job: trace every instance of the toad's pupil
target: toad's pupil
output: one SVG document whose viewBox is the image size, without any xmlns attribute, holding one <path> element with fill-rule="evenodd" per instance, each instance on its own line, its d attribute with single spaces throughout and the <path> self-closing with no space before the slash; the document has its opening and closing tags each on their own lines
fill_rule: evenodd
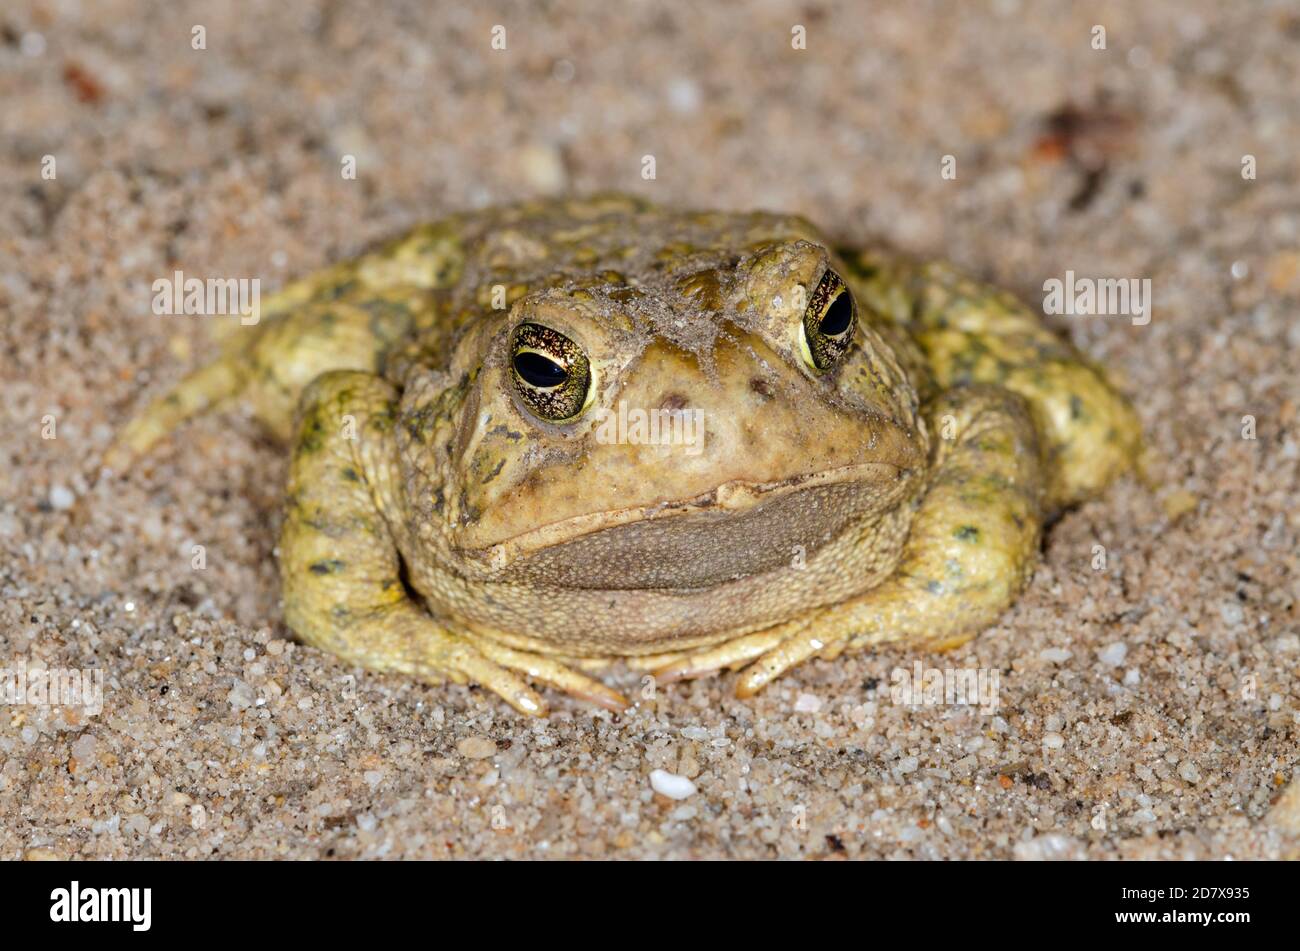
<svg viewBox="0 0 1300 951">
<path fill-rule="evenodd" d="M 515 370 L 526 383 L 538 388 L 552 388 L 560 385 L 568 379 L 568 373 L 561 365 L 538 353 L 527 351 L 516 355 L 514 359 Z"/>
<path fill-rule="evenodd" d="M 818 328 L 824 336 L 836 336 L 843 333 L 849 327 L 852 316 L 852 304 L 847 292 L 838 295 L 831 304 L 823 316 Z"/>
</svg>

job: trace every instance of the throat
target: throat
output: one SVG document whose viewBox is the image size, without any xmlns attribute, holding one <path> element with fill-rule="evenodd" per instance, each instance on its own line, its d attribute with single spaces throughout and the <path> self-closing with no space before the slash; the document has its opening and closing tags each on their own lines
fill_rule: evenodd
<svg viewBox="0 0 1300 951">
<path fill-rule="evenodd" d="M 787 570 L 798 571 L 828 545 L 851 531 L 867 536 L 882 512 L 894 508 L 901 500 L 887 497 L 879 484 L 845 483 L 817 486 L 780 496 L 743 512 L 707 509 L 614 525 L 525 554 L 496 575 L 500 581 L 567 588 L 607 590 L 664 589 L 674 590 L 707 589 L 743 578 Z"/>
</svg>

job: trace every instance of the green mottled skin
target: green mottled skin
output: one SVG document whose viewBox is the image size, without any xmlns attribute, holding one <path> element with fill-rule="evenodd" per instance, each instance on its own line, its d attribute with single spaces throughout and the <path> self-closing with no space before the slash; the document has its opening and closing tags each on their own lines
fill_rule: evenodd
<svg viewBox="0 0 1300 951">
<path fill-rule="evenodd" d="M 527 714 L 546 710 L 529 679 L 615 709 L 627 702 L 589 673 L 617 658 L 669 680 L 745 665 L 737 692 L 747 696 L 802 660 L 891 641 L 946 648 L 979 633 L 1012 602 L 1034 568 L 1044 518 L 1098 491 L 1133 463 L 1140 437 L 1134 414 L 1101 375 L 1018 301 L 937 264 L 914 264 L 876 252 L 836 253 L 807 221 L 785 215 L 673 212 L 617 195 L 579 201 L 534 203 L 445 219 L 286 288 L 264 306 L 262 322 L 230 337 L 224 357 L 190 377 L 128 424 L 106 461 L 121 468 L 189 417 L 236 398 L 293 448 L 281 558 L 286 622 L 301 639 L 371 669 L 481 683 Z M 704 439 L 693 451 L 601 438 L 598 418 L 619 406 L 699 411 Z M 511 346 L 549 348 L 564 339 L 565 389 L 534 391 L 522 382 Z M 833 340 L 818 329 L 841 290 L 853 304 L 853 324 Z"/>
</svg>

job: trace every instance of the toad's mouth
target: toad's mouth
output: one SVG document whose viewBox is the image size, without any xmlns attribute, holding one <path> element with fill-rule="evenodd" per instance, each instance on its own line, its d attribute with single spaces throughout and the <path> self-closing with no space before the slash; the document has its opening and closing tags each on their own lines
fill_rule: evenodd
<svg viewBox="0 0 1300 951">
<path fill-rule="evenodd" d="M 484 566 L 491 579 L 502 582 L 590 589 L 685 589 L 707 587 L 785 566 L 796 565 L 855 524 L 869 523 L 904 502 L 913 488 L 917 472 L 882 462 L 868 462 L 765 484 L 729 481 L 700 496 L 680 501 L 663 501 L 578 515 L 538 526 L 487 548 L 463 553 Z"/>
</svg>

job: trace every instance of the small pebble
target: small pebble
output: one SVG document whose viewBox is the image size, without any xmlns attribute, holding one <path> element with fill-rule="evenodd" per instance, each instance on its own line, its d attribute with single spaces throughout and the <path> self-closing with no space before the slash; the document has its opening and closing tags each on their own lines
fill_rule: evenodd
<svg viewBox="0 0 1300 951">
<path fill-rule="evenodd" d="M 81 769 L 86 769 L 93 765 L 97 745 L 95 737 L 89 734 L 84 734 L 72 744 L 71 753 Z"/>
<path fill-rule="evenodd" d="M 683 800 L 695 794 L 697 790 L 695 784 L 686 777 L 670 773 L 659 768 L 650 773 L 650 783 L 654 791 L 671 799 L 678 800 Z"/>
<path fill-rule="evenodd" d="M 29 32 L 22 35 L 20 42 L 20 49 L 23 55 L 34 58 L 43 55 L 47 47 L 46 41 L 43 35 L 37 32 Z"/>
<path fill-rule="evenodd" d="M 806 693 L 800 693 L 797 699 L 794 708 L 797 712 L 816 713 L 820 711 L 823 704 L 821 699 L 814 695 Z"/>
<path fill-rule="evenodd" d="M 23 857 L 25 861 L 65 861 L 66 857 L 52 849 L 37 847 L 29 849 L 25 852 Z"/>
<path fill-rule="evenodd" d="M 64 486 L 56 484 L 50 488 L 49 499 L 50 505 L 57 510 L 66 510 L 70 508 L 75 504 L 76 498 L 73 492 Z"/>
<path fill-rule="evenodd" d="M 256 698 L 255 692 L 251 686 L 242 680 L 236 680 L 226 698 L 233 708 L 242 709 L 252 706 Z"/>
<path fill-rule="evenodd" d="M 1015 860 L 1026 861 L 1079 860 L 1085 858 L 1083 846 L 1076 840 L 1060 833 L 1049 833 L 1036 836 L 1030 840 L 1018 842 L 1012 849 Z"/>
<path fill-rule="evenodd" d="M 698 85 L 690 79 L 684 78 L 678 78 L 669 83 L 667 96 L 670 107 L 676 112 L 682 114 L 688 114 L 696 112 L 699 108 L 701 96 Z"/>
<path fill-rule="evenodd" d="M 1226 600 L 1220 603 L 1220 614 L 1224 622 L 1231 626 L 1236 626 L 1243 623 L 1245 616 L 1244 611 L 1240 605 L 1234 600 Z"/>
<path fill-rule="evenodd" d="M 493 741 L 481 736 L 471 736 L 460 741 L 456 746 L 461 755 L 469 759 L 483 759 L 493 756 L 496 752 L 496 746 Z"/>
<path fill-rule="evenodd" d="M 1061 749 L 1064 745 L 1064 739 L 1059 733 L 1049 732 L 1044 734 L 1042 742 L 1044 747 L 1051 749 Z"/>
<path fill-rule="evenodd" d="M 558 194 L 565 189 L 567 182 L 567 173 L 563 156 L 559 149 L 549 144 L 535 143 L 523 147 L 518 154 L 517 159 L 522 176 L 529 186 L 542 194 Z"/>
<path fill-rule="evenodd" d="M 1099 652 L 1098 657 L 1102 664 L 1108 667 L 1114 667 L 1122 664 L 1126 657 L 1127 653 L 1127 647 L 1125 643 L 1121 642 L 1114 642 Z"/>
</svg>

